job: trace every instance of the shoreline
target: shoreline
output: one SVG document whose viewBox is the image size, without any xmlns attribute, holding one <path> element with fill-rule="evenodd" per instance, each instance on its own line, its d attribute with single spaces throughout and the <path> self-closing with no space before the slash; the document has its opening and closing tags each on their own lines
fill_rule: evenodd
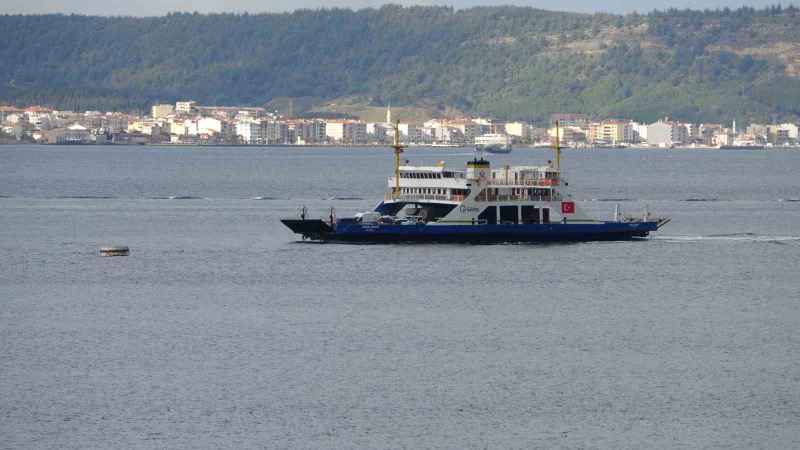
<svg viewBox="0 0 800 450">
<path fill-rule="evenodd" d="M 16 145 L 21 146 L 75 147 L 218 147 L 241 148 L 295 148 L 299 149 L 306 148 L 387 148 L 386 144 L 304 144 L 227 144 L 215 143 L 211 144 L 167 143 L 122 143 L 100 144 L 63 144 L 16 141 L 2 141 L 0 146 Z M 793 146 L 767 147 L 758 149 L 744 148 L 729 148 L 723 149 L 718 147 L 698 146 L 687 146 L 665 147 L 632 145 L 624 147 L 562 147 L 563 150 L 690 150 L 718 151 L 745 150 L 754 152 L 780 150 L 800 150 L 800 145 Z M 475 150 L 469 145 L 442 145 L 408 144 L 405 148 L 442 149 L 464 149 Z M 514 149 L 526 150 L 553 149 L 549 146 L 533 145 L 515 145 Z"/>
</svg>

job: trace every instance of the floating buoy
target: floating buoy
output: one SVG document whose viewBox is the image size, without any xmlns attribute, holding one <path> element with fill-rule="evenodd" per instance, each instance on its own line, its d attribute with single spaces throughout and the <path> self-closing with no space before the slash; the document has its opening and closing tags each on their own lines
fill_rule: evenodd
<svg viewBox="0 0 800 450">
<path fill-rule="evenodd" d="M 129 247 L 125 246 L 114 246 L 112 247 L 102 247 L 100 250 L 100 256 L 129 256 Z"/>
</svg>

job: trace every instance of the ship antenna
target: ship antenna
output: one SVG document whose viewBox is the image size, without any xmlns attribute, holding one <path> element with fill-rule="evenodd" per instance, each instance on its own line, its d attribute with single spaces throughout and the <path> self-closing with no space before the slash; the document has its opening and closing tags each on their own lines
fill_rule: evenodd
<svg viewBox="0 0 800 450">
<path fill-rule="evenodd" d="M 400 121 L 396 120 L 392 128 L 394 129 L 394 142 L 392 146 L 390 146 L 394 149 L 395 159 L 395 192 L 393 193 L 393 197 L 395 200 L 399 198 L 400 192 L 400 155 L 403 153 L 404 147 L 400 142 L 400 131 L 399 127 Z"/>
<path fill-rule="evenodd" d="M 559 120 L 556 120 L 555 123 L 556 128 L 555 139 L 555 147 L 556 163 L 556 167 L 559 171 L 560 169 L 560 153 L 559 130 Z"/>
</svg>

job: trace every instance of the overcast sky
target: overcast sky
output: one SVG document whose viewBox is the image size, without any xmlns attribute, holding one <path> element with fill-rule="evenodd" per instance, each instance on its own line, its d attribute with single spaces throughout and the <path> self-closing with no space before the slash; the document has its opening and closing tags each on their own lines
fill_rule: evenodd
<svg viewBox="0 0 800 450">
<path fill-rule="evenodd" d="M 757 0 L 753 1 L 729 0 L 641 0 L 635 1 L 613 0 L 600 1 L 596 0 L 574 0 L 567 2 L 560 0 L 455 0 L 447 1 L 425 0 L 383 2 L 370 0 L 0 0 L 0 14 L 72 13 L 96 15 L 123 15 L 144 16 L 163 15 L 169 12 L 182 11 L 206 13 L 211 12 L 266 12 L 289 11 L 300 8 L 345 7 L 356 9 L 367 7 L 377 7 L 385 3 L 446 5 L 458 8 L 466 8 L 472 6 L 510 4 L 554 10 L 625 13 L 636 11 L 645 12 L 655 9 L 677 8 L 708 9 L 728 7 L 734 8 L 745 5 L 760 8 L 778 3 L 778 1 Z"/>
</svg>

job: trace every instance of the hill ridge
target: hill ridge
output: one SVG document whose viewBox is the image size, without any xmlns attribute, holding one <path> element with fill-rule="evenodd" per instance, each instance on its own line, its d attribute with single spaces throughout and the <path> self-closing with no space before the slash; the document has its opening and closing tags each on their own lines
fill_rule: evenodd
<svg viewBox="0 0 800 450">
<path fill-rule="evenodd" d="M 449 109 L 507 119 L 530 119 L 541 122 L 552 112 L 571 112 L 649 120 L 667 116 L 700 121 L 797 120 L 800 115 L 800 16 L 796 7 L 705 11 L 677 10 L 628 15 L 567 13 L 513 6 L 481 7 L 457 10 L 447 7 L 387 5 L 379 8 L 303 10 L 270 14 L 176 14 L 144 18 L 50 15 L 0 16 L 0 27 L 6 31 L 6 46 L 0 50 L 0 101 L 17 104 L 45 103 L 68 109 L 145 109 L 150 103 L 192 99 L 204 104 L 240 104 L 263 105 L 280 98 L 319 99 L 318 106 L 342 98 L 360 98 L 365 107 L 391 104 L 440 111 Z"/>
</svg>

